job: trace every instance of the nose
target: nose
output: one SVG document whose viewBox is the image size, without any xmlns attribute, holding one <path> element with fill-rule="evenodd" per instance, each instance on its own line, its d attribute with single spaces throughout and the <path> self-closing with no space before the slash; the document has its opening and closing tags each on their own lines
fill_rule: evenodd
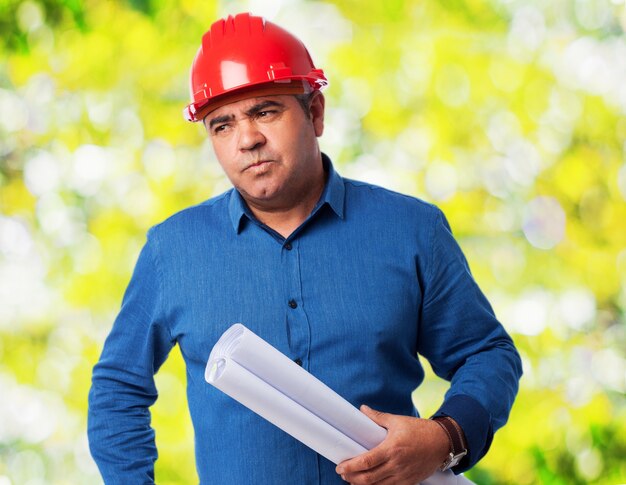
<svg viewBox="0 0 626 485">
<path fill-rule="evenodd" d="M 239 128 L 239 149 L 242 151 L 248 151 L 256 149 L 262 146 L 266 140 L 263 134 L 253 120 L 241 120 Z"/>
</svg>

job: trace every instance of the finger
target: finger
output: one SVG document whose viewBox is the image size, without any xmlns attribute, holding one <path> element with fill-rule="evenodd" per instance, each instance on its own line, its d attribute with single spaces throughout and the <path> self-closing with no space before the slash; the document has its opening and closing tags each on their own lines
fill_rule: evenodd
<svg viewBox="0 0 626 485">
<path fill-rule="evenodd" d="M 347 481 L 352 485 L 373 485 L 386 480 L 392 476 L 392 472 L 383 464 L 368 470 L 352 473 L 342 475 L 342 478 Z"/>
<path fill-rule="evenodd" d="M 360 410 L 377 424 L 386 428 L 389 428 L 390 424 L 389 420 L 391 416 L 387 413 L 381 411 L 375 410 L 366 405 L 361 405 Z"/>
<path fill-rule="evenodd" d="M 394 475 L 390 475 L 382 479 L 373 483 L 373 485 L 420 485 L 420 483 L 412 480 L 401 480 L 398 476 Z"/>
<path fill-rule="evenodd" d="M 336 468 L 336 472 L 341 475 L 370 470 L 386 461 L 386 456 L 384 452 L 377 448 L 371 450 L 339 464 Z"/>
</svg>

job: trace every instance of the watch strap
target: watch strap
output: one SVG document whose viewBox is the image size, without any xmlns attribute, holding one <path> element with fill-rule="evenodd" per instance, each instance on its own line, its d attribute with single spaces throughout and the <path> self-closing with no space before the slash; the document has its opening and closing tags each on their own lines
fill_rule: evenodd
<svg viewBox="0 0 626 485">
<path fill-rule="evenodd" d="M 440 467 L 440 471 L 445 471 L 457 465 L 468 452 L 463 431 L 457 423 L 451 418 L 447 416 L 436 416 L 438 417 L 430 418 L 442 427 L 448 437 L 450 444 L 450 452 L 448 457 Z"/>
</svg>

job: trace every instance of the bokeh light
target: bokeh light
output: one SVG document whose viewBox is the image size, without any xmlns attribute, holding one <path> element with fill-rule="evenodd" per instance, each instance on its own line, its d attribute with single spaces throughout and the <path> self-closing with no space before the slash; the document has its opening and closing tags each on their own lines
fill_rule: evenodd
<svg viewBox="0 0 626 485">
<path fill-rule="evenodd" d="M 86 398 L 93 366 L 113 320 L 148 228 L 179 210 L 230 188 L 201 127 L 189 125 L 180 116 L 188 95 L 188 70 L 203 33 L 218 16 L 248 10 L 274 20 L 299 36 L 331 80 L 326 95 L 326 127 L 320 144 L 342 175 L 382 185 L 438 204 L 445 212 L 475 276 L 520 349 L 526 374 L 508 425 L 497 434 L 491 452 L 468 476 L 479 484 L 626 483 L 626 218 L 626 6 L 624 0 L 574 0 L 567 2 L 492 0 L 448 2 L 413 0 L 362 3 L 352 0 L 106 1 L 21 0 L 0 2 L 0 407 L 0 485 L 102 483 L 86 444 Z M 184 399 L 185 371 L 177 349 L 156 376 L 161 397 L 152 411 L 160 455 L 156 467 L 157 483 L 194 484 L 193 434 Z M 424 416 L 437 409 L 447 387 L 430 373 L 413 397 Z"/>
</svg>

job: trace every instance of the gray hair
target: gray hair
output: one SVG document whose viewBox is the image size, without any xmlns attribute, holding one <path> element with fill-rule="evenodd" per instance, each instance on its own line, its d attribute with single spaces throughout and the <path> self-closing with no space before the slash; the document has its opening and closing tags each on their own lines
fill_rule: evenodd
<svg viewBox="0 0 626 485">
<path fill-rule="evenodd" d="M 311 115 L 311 103 L 317 91 L 313 91 L 311 92 L 302 94 L 298 94 L 294 95 L 294 96 L 302 108 L 305 114 L 310 117 Z"/>
</svg>

